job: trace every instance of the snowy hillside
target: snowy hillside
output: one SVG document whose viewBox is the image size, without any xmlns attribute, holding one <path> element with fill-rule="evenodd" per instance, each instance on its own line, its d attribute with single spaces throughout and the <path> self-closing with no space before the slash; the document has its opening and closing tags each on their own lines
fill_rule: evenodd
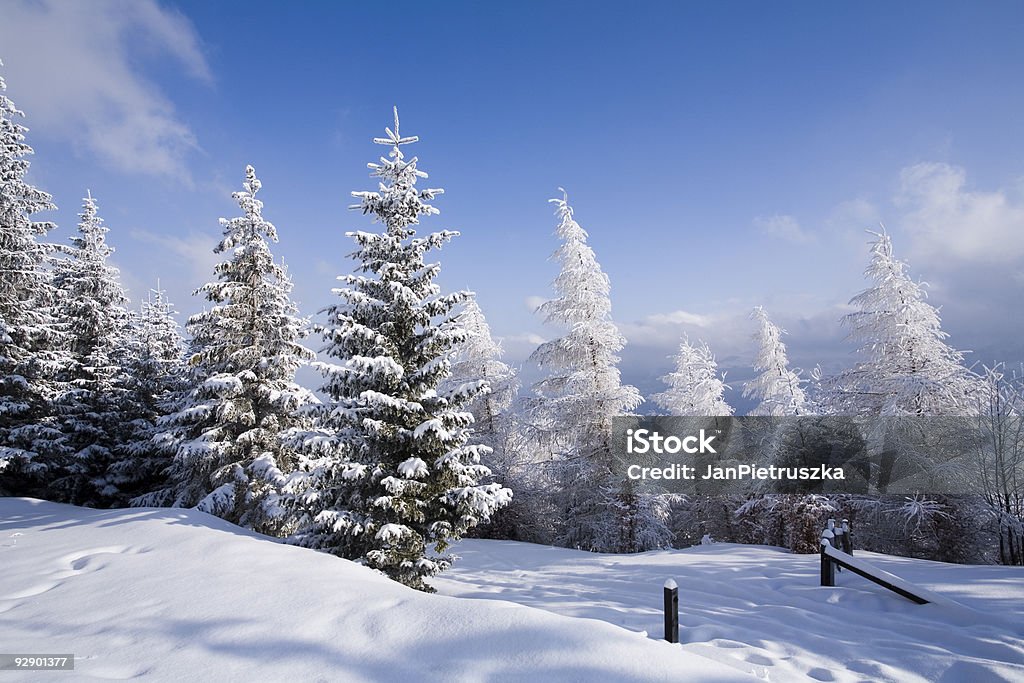
<svg viewBox="0 0 1024 683">
<path fill-rule="evenodd" d="M 662 636 L 661 587 L 669 577 L 679 585 L 680 639 L 684 652 L 704 655 L 771 681 L 891 681 L 900 683 L 1024 681 L 1024 571 L 1020 568 L 954 565 L 858 552 L 857 557 L 939 595 L 945 604 L 917 605 L 849 572 L 837 573 L 836 588 L 820 588 L 818 555 L 797 555 L 772 547 L 721 544 L 632 555 L 603 555 L 510 542 L 465 540 L 454 549 L 462 559 L 431 583 L 446 595 L 509 600 L 566 615 L 599 619 L 657 637 Z"/>
<path fill-rule="evenodd" d="M 402 586 L 353 563 L 310 550 L 282 545 L 200 512 L 177 509 L 92 510 L 34 500 L 0 498 L 0 642 L 5 653 L 75 653 L 74 672 L 0 673 L 0 681 L 72 681 L 137 678 L 148 681 L 345 681 L 489 681 L 498 680 L 733 681 L 747 678 L 732 668 L 600 621 L 571 618 L 506 602 L 477 601 L 427 595 Z"/>
<path fill-rule="evenodd" d="M 773 548 L 725 544 L 635 555 L 601 555 L 512 542 L 464 540 L 455 550 L 461 557 L 453 569 L 431 581 L 444 596 L 416 592 L 347 561 L 257 535 L 200 512 L 177 509 L 92 510 L 27 499 L 0 499 L 0 641 L 5 652 L 76 654 L 74 672 L 0 673 L 0 681 L 71 681 L 136 678 L 148 681 L 655 681 L 844 681 L 953 682 L 1024 681 L 1024 575 L 1016 568 L 960 566 L 857 553 L 878 566 L 956 602 L 918 606 L 844 571 L 834 589 L 817 587 L 817 557 L 793 555 Z M 661 586 L 671 576 L 680 586 L 681 646 L 662 643 Z"/>
</svg>

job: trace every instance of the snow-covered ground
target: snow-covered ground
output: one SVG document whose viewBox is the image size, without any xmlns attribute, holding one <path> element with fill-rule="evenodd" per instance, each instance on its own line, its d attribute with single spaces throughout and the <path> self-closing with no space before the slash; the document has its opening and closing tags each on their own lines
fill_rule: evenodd
<svg viewBox="0 0 1024 683">
<path fill-rule="evenodd" d="M 720 544 L 631 555 L 603 555 L 511 542 L 466 540 L 453 549 L 461 558 L 448 573 L 431 581 L 441 593 L 453 596 L 508 600 L 565 615 L 598 619 L 658 638 L 663 635 L 662 588 L 666 579 L 673 578 L 679 587 L 681 650 L 725 663 L 771 681 L 829 681 L 981 683 L 1024 680 L 1024 570 L 1018 568 L 954 565 L 860 552 L 855 554 L 877 567 L 940 596 L 943 604 L 918 605 L 847 571 L 837 574 L 835 589 L 819 586 L 820 561 L 817 555 L 797 555 L 772 547 Z"/>
<path fill-rule="evenodd" d="M 749 679 L 730 667 L 601 621 L 573 618 L 507 602 L 469 600 L 418 593 L 357 565 L 316 551 L 287 546 L 196 511 L 171 509 L 93 510 L 31 500 L 0 498 L 0 653 L 75 653 L 75 671 L 20 672 L 0 671 L 0 681 L 55 682 L 137 678 L 144 681 L 219 682 L 480 681 L 731 681 Z"/>
<path fill-rule="evenodd" d="M 0 499 L 0 651 L 76 654 L 74 672 L 0 672 L 0 681 L 68 681 L 136 678 L 149 681 L 648 681 L 810 681 L 1024 681 L 1024 570 L 999 567 L 965 567 L 861 553 L 869 562 L 957 603 L 918 606 L 847 572 L 838 575 L 836 588 L 817 587 L 817 557 L 791 555 L 775 548 L 723 545 L 628 556 L 598 555 L 512 542 L 468 541 L 459 544 L 456 567 L 432 581 L 444 595 L 427 595 L 409 590 L 350 562 L 248 533 L 209 515 L 189 510 L 153 509 L 99 511 L 24 499 Z M 661 587 L 668 577 L 680 584 L 681 646 L 662 642 Z"/>
</svg>

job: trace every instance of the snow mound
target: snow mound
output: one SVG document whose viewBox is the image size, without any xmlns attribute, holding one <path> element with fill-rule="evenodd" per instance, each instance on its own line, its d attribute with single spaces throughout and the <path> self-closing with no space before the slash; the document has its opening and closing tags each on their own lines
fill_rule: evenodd
<svg viewBox="0 0 1024 683">
<path fill-rule="evenodd" d="M 582 681 L 737 681 L 751 678 L 729 666 L 599 620 L 568 617 L 503 601 L 476 601 L 414 592 L 356 564 L 329 555 L 276 542 L 197 511 L 177 509 L 94 510 L 27 499 L 0 499 L 0 642 L 5 652 L 75 653 L 75 671 L 29 674 L 24 680 L 80 681 L 135 678 L 147 681 Z"/>
</svg>

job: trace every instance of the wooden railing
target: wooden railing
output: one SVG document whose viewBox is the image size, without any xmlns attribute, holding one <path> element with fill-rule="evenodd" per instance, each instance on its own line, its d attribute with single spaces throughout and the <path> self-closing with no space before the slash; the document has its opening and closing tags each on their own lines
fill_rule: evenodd
<svg viewBox="0 0 1024 683">
<path fill-rule="evenodd" d="M 821 534 L 821 585 L 827 587 L 835 587 L 835 572 L 837 568 L 845 568 L 918 604 L 927 604 L 931 600 L 921 594 L 923 592 L 896 576 L 874 566 L 860 558 L 853 558 L 852 536 L 848 521 L 844 519 L 840 527 L 835 527 L 835 520 L 830 519 L 826 528 Z"/>
</svg>

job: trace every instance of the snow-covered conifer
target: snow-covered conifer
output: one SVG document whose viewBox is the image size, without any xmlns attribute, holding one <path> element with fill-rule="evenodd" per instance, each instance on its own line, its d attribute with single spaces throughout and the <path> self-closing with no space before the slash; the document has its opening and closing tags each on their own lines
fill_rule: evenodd
<svg viewBox="0 0 1024 683">
<path fill-rule="evenodd" d="M 246 167 L 242 191 L 232 193 L 244 215 L 221 221 L 224 237 L 213 251 L 230 255 L 214 268 L 218 279 L 198 289 L 212 305 L 209 309 L 192 316 L 186 326 L 192 337 L 193 387 L 179 411 L 162 420 L 165 431 L 157 440 L 175 445 L 169 488 L 136 500 L 136 504 L 169 504 L 180 507 L 195 507 L 264 533 L 284 533 L 289 522 L 278 498 L 286 473 L 294 467 L 294 453 L 282 443 L 280 432 L 303 425 L 298 409 L 316 399 L 293 380 L 297 369 L 314 355 L 301 345 L 305 323 L 289 296 L 293 285 L 284 267 L 274 261 L 267 240 L 277 242 L 277 229 L 262 216 L 263 202 L 255 197 L 262 186 L 251 166 Z"/>
<path fill-rule="evenodd" d="M 669 387 L 666 391 L 653 396 L 652 400 L 671 415 L 682 416 L 727 416 L 732 414 L 733 410 L 724 399 L 724 392 L 727 387 L 717 371 L 717 364 L 707 343 L 701 341 L 695 346 L 690 343 L 685 334 L 679 346 L 679 352 L 674 358 L 676 365 L 675 371 L 661 378 Z"/>
<path fill-rule="evenodd" d="M 127 500 L 164 488 L 166 484 L 166 471 L 171 461 L 172 452 L 160 446 L 158 422 L 162 417 L 176 412 L 178 402 L 187 388 L 188 371 L 184 357 L 184 344 L 173 306 L 158 285 L 131 315 L 131 331 L 126 361 L 125 387 L 127 391 L 122 412 L 129 421 L 129 437 L 115 449 L 116 457 L 107 474 Z"/>
<path fill-rule="evenodd" d="M 36 213 L 55 209 L 50 196 L 25 180 L 33 150 L 25 141 L 26 128 L 18 121 L 25 116 L 5 94 L 6 83 L 0 76 L 0 495 L 40 495 L 46 468 L 39 455 L 49 453 L 59 433 L 54 423 L 50 403 L 57 391 L 56 372 L 64 362 L 59 347 L 60 335 L 52 320 L 53 289 L 47 267 L 53 247 L 37 240 L 56 226 L 50 222 L 32 220 Z"/>
<path fill-rule="evenodd" d="M 361 561 L 403 583 L 422 590 L 431 590 L 423 580 L 448 566 L 449 558 L 437 554 L 508 501 L 512 493 L 496 483 L 480 484 L 490 471 L 479 462 L 488 449 L 470 441 L 471 414 L 463 407 L 487 388 L 486 380 L 469 381 L 448 391 L 437 391 L 450 371 L 450 356 L 466 336 L 451 311 L 471 295 L 467 292 L 442 293 L 435 281 L 441 266 L 423 261 L 427 252 L 441 247 L 459 233 L 443 231 L 416 238 L 414 227 L 422 216 L 439 213 L 430 203 L 442 190 L 416 188 L 417 179 L 426 177 L 414 157 L 406 159 L 401 147 L 419 139 L 400 136 L 397 109 L 393 128 L 373 142 L 391 147 L 388 157 L 368 166 L 380 181 L 378 191 L 354 192 L 358 209 L 384 224 L 382 233 L 348 232 L 356 243 L 356 273 L 339 277 L 344 285 L 334 291 L 342 300 L 326 309 L 327 323 L 321 327 L 327 354 L 338 362 L 318 364 L 330 402 L 315 411 L 319 430 L 295 436 L 309 454 L 307 476 L 295 482 L 297 504 L 305 510 L 305 522 L 294 537 L 295 542 Z"/>
<path fill-rule="evenodd" d="M 540 503 L 537 499 L 541 473 L 537 472 L 524 445 L 513 406 L 520 387 L 517 371 L 501 361 L 503 350 L 500 343 L 492 339 L 490 327 L 474 297 L 466 302 L 457 321 L 468 335 L 453 358 L 451 374 L 442 384 L 442 393 L 472 382 L 486 381 L 491 390 L 479 394 L 465 406 L 473 416 L 473 440 L 492 449 L 481 460 L 491 471 L 492 479 L 515 492 L 515 497 L 508 505 L 496 511 L 489 523 L 481 529 L 481 534 L 497 538 L 541 538 L 531 533 L 539 521 L 533 517 Z"/>
<path fill-rule="evenodd" d="M 850 301 L 858 310 L 845 316 L 843 323 L 850 329 L 849 337 L 860 344 L 858 352 L 862 359 L 855 367 L 823 381 L 824 403 L 829 411 L 834 413 L 894 416 L 907 415 L 970 415 L 974 408 L 974 398 L 980 389 L 980 381 L 962 365 L 963 355 L 946 343 L 947 334 L 942 330 L 939 312 L 926 301 L 926 284 L 913 281 L 906 272 L 906 264 L 895 257 L 890 236 L 883 230 L 872 244 L 871 261 L 865 274 L 874 284 Z"/>
<path fill-rule="evenodd" d="M 454 389 L 463 383 L 485 381 L 490 391 L 480 392 L 465 408 L 474 415 L 474 438 L 494 448 L 503 427 L 502 420 L 506 417 L 519 389 L 517 373 L 500 359 L 503 353 L 501 345 L 492 338 L 490 328 L 475 298 L 470 298 L 465 304 L 457 320 L 466 333 L 466 340 L 458 346 L 452 363 L 451 374 L 442 385 L 445 389 Z"/>
<path fill-rule="evenodd" d="M 758 330 L 754 337 L 759 348 L 753 364 L 754 370 L 759 373 L 755 379 L 744 384 L 743 396 L 755 398 L 760 403 L 748 414 L 756 416 L 797 416 L 810 414 L 799 373 L 790 369 L 785 346 L 780 337 L 786 332 L 772 322 L 763 308 L 758 305 L 750 316 L 758 322 Z"/>
<path fill-rule="evenodd" d="M 53 281 L 59 295 L 55 308 L 56 319 L 67 331 L 67 363 L 60 374 L 66 385 L 55 401 L 60 416 L 62 454 L 51 461 L 54 470 L 49 477 L 48 498 L 82 505 L 109 506 L 119 499 L 117 486 L 107 478 L 107 468 L 115 460 L 114 449 L 128 437 L 128 421 L 124 412 L 126 394 L 124 365 L 130 330 L 127 298 L 120 282 L 118 269 L 108 262 L 114 250 L 106 241 L 108 230 L 98 213 L 96 200 L 88 193 L 84 199 L 77 234 L 72 237 L 68 246 L 60 248 L 67 256 L 55 263 Z"/>
<path fill-rule="evenodd" d="M 548 375 L 533 385 L 534 397 L 527 401 L 532 431 L 547 442 L 558 464 L 564 520 L 560 541 L 564 545 L 599 551 L 620 550 L 621 510 L 640 509 L 631 503 L 617 504 L 618 493 L 633 495 L 613 476 L 612 417 L 630 412 L 643 401 L 636 387 L 621 384 L 617 355 L 626 342 L 611 318 L 610 283 L 587 242 L 587 232 L 579 225 L 563 191 L 563 199 L 552 199 L 560 222 L 556 232 L 563 242 L 554 254 L 562 268 L 553 285 L 558 296 L 539 307 L 546 321 L 568 329 L 567 335 L 541 344 L 530 357 Z M 668 538 L 668 527 L 663 527 L 655 536 Z M 645 530 L 634 537 L 651 538 Z"/>
</svg>

